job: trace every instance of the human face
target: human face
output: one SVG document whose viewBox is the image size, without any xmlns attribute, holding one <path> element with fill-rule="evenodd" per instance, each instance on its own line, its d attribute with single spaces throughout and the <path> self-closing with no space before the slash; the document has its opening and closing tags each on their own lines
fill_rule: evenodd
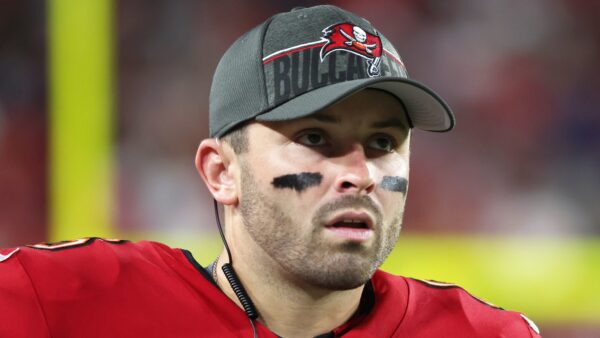
<svg viewBox="0 0 600 338">
<path fill-rule="evenodd" d="M 254 123 L 248 126 L 249 150 L 240 157 L 241 177 L 240 212 L 244 225 L 253 241 L 278 264 L 281 271 L 290 278 L 322 288 L 339 290 L 356 288 L 368 280 L 394 247 L 400 232 L 406 194 L 409 164 L 409 129 L 402 106 L 397 99 L 385 92 L 374 90 L 364 90 L 309 117 L 286 122 Z"/>
</svg>

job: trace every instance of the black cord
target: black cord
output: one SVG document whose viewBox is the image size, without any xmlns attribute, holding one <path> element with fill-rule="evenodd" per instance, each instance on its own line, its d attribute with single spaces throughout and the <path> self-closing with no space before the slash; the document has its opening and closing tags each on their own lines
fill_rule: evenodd
<svg viewBox="0 0 600 338">
<path fill-rule="evenodd" d="M 221 267 L 232 289 L 236 295 L 245 311 L 248 317 L 253 320 L 257 318 L 258 314 L 252 301 L 245 290 L 233 268 L 230 263 L 226 263 Z"/>
<path fill-rule="evenodd" d="M 256 328 L 254 321 L 254 320 L 249 318 L 250 323 L 253 331 L 253 336 L 254 338 L 258 338 L 258 336 Z"/>
<path fill-rule="evenodd" d="M 217 223 L 219 231 L 221 237 L 228 255 L 229 263 L 223 264 L 222 268 L 223 272 L 229 283 L 232 289 L 236 295 L 248 317 L 249 318 L 253 329 L 254 337 L 257 337 L 256 329 L 253 321 L 258 317 L 258 313 L 251 299 L 244 288 L 233 268 L 232 263 L 232 256 L 225 237 L 220 220 L 218 209 L 218 204 L 216 200 L 214 200 L 214 205 Z"/>
</svg>

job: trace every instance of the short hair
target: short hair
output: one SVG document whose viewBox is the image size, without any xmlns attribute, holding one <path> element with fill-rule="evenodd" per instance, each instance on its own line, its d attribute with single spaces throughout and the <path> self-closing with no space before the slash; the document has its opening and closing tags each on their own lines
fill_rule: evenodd
<svg viewBox="0 0 600 338">
<path fill-rule="evenodd" d="M 239 127 L 229 132 L 221 138 L 221 139 L 229 144 L 237 155 L 243 154 L 248 151 L 249 145 L 249 140 L 246 128 L 247 124 L 244 124 Z"/>
</svg>

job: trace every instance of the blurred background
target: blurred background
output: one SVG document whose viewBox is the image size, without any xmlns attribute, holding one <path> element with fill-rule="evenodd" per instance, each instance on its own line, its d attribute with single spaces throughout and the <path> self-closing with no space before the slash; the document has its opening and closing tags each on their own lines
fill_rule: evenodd
<svg viewBox="0 0 600 338">
<path fill-rule="evenodd" d="M 457 118 L 457 128 L 450 134 L 413 133 L 411 184 L 402 237 L 384 269 L 409 276 L 455 282 L 484 299 L 508 309 L 523 311 L 538 324 L 544 337 L 600 337 L 600 43 L 600 2 L 591 0 L 509 1 L 342 0 L 331 2 L 369 19 L 398 49 L 412 77 L 429 85 L 448 101 Z M 191 250 L 202 264 L 212 261 L 221 244 L 216 240 L 212 202 L 192 163 L 198 143 L 208 135 L 208 96 L 212 74 L 221 55 L 237 37 L 277 12 L 319 3 L 315 1 L 218 1 L 0 0 L 0 247 L 97 235 L 156 240 Z"/>
</svg>

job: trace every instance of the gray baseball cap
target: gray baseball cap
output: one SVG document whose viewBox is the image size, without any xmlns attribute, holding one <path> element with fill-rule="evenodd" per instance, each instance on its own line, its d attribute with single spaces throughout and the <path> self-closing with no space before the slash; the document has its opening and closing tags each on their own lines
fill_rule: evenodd
<svg viewBox="0 0 600 338">
<path fill-rule="evenodd" d="M 242 36 L 225 52 L 216 69 L 211 88 L 209 102 L 209 121 L 211 137 L 221 137 L 248 120 L 269 121 L 280 121 L 301 118 L 321 110 L 362 89 L 373 88 L 386 91 L 397 97 L 403 104 L 407 112 L 411 126 L 424 130 L 442 132 L 451 130 L 454 125 L 454 116 L 448 105 L 433 91 L 419 82 L 409 79 L 404 63 L 391 43 L 365 19 L 335 6 L 324 5 L 307 8 L 300 8 L 275 15 Z"/>
</svg>

